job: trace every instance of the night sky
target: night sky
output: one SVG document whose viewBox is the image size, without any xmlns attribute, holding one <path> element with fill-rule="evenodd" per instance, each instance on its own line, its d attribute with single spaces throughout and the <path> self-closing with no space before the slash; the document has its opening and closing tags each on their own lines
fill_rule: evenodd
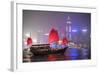
<svg viewBox="0 0 100 73">
<path fill-rule="evenodd" d="M 72 29 L 75 29 L 79 31 L 76 33 L 72 33 L 73 37 L 74 42 L 75 41 L 74 37 L 78 38 L 80 37 L 79 41 L 85 40 L 84 41 L 84 42 L 89 43 L 90 39 L 91 20 L 90 17 L 91 19 L 91 14 L 89 13 L 81 13 L 77 12 L 79 13 L 71 12 L 63 12 L 47 11 L 43 11 L 27 10 L 23 10 L 23 36 L 24 38 L 25 34 L 31 32 L 31 36 L 33 39 L 37 39 L 37 43 L 48 43 L 48 35 L 47 35 L 53 27 L 54 28 L 57 30 L 58 30 L 59 36 L 61 39 L 64 35 L 64 31 L 65 33 L 66 27 L 67 18 L 69 15 L 71 19 L 70 19 L 72 23 L 71 25 Z M 81 34 L 81 29 L 85 29 L 83 28 L 87 29 L 87 33 L 84 35 L 82 32 Z"/>
</svg>

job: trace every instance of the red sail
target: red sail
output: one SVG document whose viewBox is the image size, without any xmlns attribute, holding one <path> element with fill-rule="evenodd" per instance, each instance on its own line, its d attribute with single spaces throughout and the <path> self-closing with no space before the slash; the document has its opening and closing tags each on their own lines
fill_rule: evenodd
<svg viewBox="0 0 100 73">
<path fill-rule="evenodd" d="M 57 30 L 53 29 L 50 31 L 49 38 L 49 43 L 58 42 L 59 40 L 59 38 Z"/>
<path fill-rule="evenodd" d="M 33 44 L 32 43 L 32 39 L 33 38 L 29 37 L 27 39 L 27 46 L 31 45 L 30 46 Z"/>
<path fill-rule="evenodd" d="M 69 41 L 68 40 L 65 36 L 62 40 L 62 44 L 65 45 L 67 45 Z"/>
</svg>

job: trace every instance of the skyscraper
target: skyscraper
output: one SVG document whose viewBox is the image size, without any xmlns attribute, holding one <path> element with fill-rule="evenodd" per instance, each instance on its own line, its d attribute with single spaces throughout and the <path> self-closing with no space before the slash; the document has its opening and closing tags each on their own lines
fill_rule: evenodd
<svg viewBox="0 0 100 73">
<path fill-rule="evenodd" d="M 72 24 L 70 16 L 67 17 L 66 28 L 66 36 L 67 36 L 70 41 L 71 39 L 71 24 Z"/>
</svg>

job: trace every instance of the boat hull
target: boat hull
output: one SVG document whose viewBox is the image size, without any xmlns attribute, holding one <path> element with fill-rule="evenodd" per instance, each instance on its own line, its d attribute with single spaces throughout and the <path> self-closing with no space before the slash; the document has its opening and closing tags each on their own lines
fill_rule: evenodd
<svg viewBox="0 0 100 73">
<path fill-rule="evenodd" d="M 33 54 L 35 56 L 41 55 L 40 56 L 52 54 L 64 54 L 64 53 L 67 48 L 68 47 L 59 49 L 58 48 L 54 49 L 49 47 L 49 44 L 43 44 L 39 45 L 33 45 L 30 49 L 30 50 Z"/>
</svg>

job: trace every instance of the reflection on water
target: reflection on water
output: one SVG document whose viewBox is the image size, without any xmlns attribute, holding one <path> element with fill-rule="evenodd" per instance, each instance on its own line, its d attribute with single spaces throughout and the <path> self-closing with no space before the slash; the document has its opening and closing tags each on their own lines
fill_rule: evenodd
<svg viewBox="0 0 100 73">
<path fill-rule="evenodd" d="M 48 61 L 57 61 L 70 60 L 79 60 L 86 59 L 90 59 L 90 54 L 89 49 L 84 49 L 86 48 L 82 49 L 73 48 L 70 48 L 66 49 L 64 53 L 57 53 L 45 55 L 43 55 L 31 56 L 30 59 L 31 62 L 35 62 Z M 24 62 L 25 62 L 25 61 L 24 60 Z"/>
</svg>

